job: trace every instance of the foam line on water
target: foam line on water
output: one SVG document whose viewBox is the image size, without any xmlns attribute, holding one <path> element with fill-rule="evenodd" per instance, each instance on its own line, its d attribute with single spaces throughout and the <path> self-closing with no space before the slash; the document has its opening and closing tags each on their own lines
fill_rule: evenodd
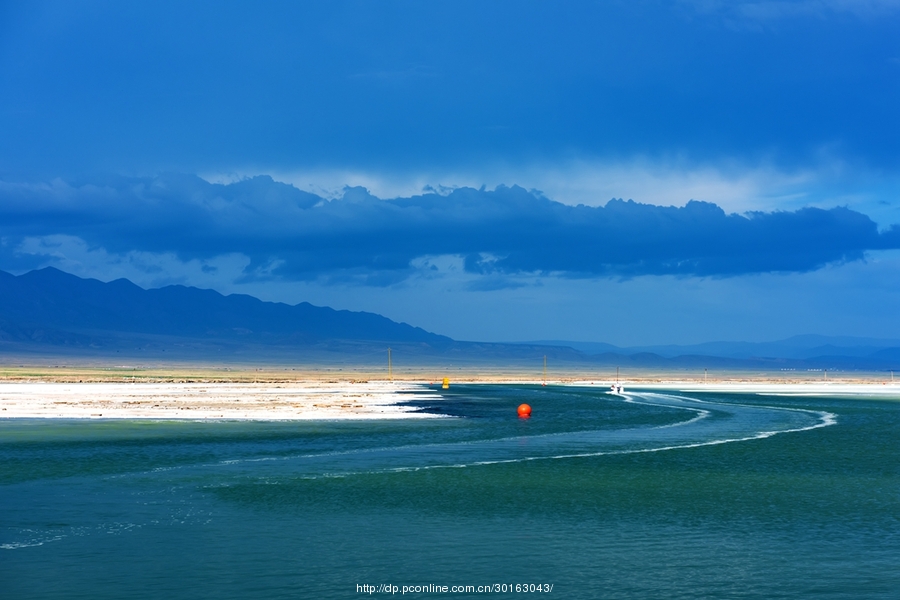
<svg viewBox="0 0 900 600">
<path fill-rule="evenodd" d="M 448 465 L 430 465 L 418 467 L 404 467 L 389 469 L 381 472 L 400 472 L 444 468 L 465 468 L 471 466 L 481 466 L 543 460 L 551 460 L 648 453 L 710 446 L 768 438 L 778 434 L 787 433 L 794 433 L 812 430 L 837 424 L 836 414 L 824 411 L 814 411 L 802 409 L 785 409 L 789 410 L 800 410 L 818 415 L 821 420 L 817 423 L 806 427 L 784 430 L 764 431 L 746 437 L 734 438 L 659 447 L 616 451 L 608 451 L 527 457 L 489 461 L 481 461 Z"/>
<path fill-rule="evenodd" d="M 823 426 L 828 426 L 837 424 L 837 415 L 826 411 L 818 411 L 810 409 L 795 408 L 793 407 L 763 406 L 740 403 L 716 403 L 704 400 L 682 396 L 670 395 L 663 395 L 673 398 L 686 401 L 707 404 L 715 404 L 721 406 L 737 406 L 749 408 L 763 408 L 767 410 L 782 411 L 811 414 L 816 415 L 825 421 L 825 424 L 812 427 L 814 429 Z M 647 393 L 646 396 L 661 395 L 659 394 Z M 778 395 L 776 394 L 765 394 L 768 395 Z M 790 431 L 784 431 L 785 434 Z"/>
<path fill-rule="evenodd" d="M 319 477 L 340 477 L 369 473 L 400 472 L 439 468 L 452 468 L 546 460 L 655 452 L 716 445 L 767 438 L 777 434 L 806 431 L 837 424 L 836 415 L 827 412 L 792 408 L 716 402 L 668 394 L 630 394 L 624 401 L 655 406 L 683 409 L 697 413 L 693 418 L 682 422 L 651 428 L 579 431 L 437 444 L 422 444 L 331 453 L 327 456 L 345 456 L 373 457 L 383 463 L 423 461 L 430 464 L 389 466 L 384 464 L 361 469 L 342 469 L 342 465 L 320 465 Z M 536 453 L 531 455 L 506 457 L 501 455 L 521 450 L 518 446 L 512 448 L 512 443 L 558 441 L 557 447 L 569 442 L 588 444 L 602 442 L 615 437 L 611 442 L 620 444 L 651 444 L 651 446 L 540 454 L 540 449 L 551 450 L 546 443 L 533 449 Z M 806 424 L 773 422 L 769 419 L 757 424 L 763 429 L 744 431 L 743 417 L 771 417 L 772 413 L 790 414 L 812 418 L 814 422 Z M 672 430 L 686 427 L 692 438 L 680 443 L 667 443 L 666 439 L 639 439 L 641 435 L 666 429 Z M 480 446 L 483 453 L 500 455 L 494 459 L 454 461 L 451 455 L 466 452 L 476 453 Z M 703 426 L 713 410 L 732 417 Z M 325 457 L 321 454 L 282 458 L 300 462 Z M 716 427 L 737 428 L 723 437 L 714 437 L 725 434 Z M 695 432 L 690 431 L 692 425 L 704 427 Z M 307 473 L 302 476 L 315 478 L 316 474 Z M 704 404 L 704 408 L 689 405 Z M 436 451 L 444 451 L 436 457 Z"/>
<path fill-rule="evenodd" d="M 432 468 L 450 468 L 531 461 L 651 452 L 707 446 L 766 438 L 779 433 L 798 432 L 836 424 L 836 416 L 830 413 L 805 409 L 702 400 L 681 395 L 646 392 L 633 392 L 617 396 L 624 402 L 695 412 L 693 418 L 660 426 L 622 429 L 569 431 L 532 435 L 438 443 L 415 444 L 289 455 L 230 459 L 198 465 L 188 465 L 162 468 L 175 471 L 191 471 L 195 469 L 232 469 L 232 476 L 261 477 L 260 467 L 294 464 L 298 468 L 290 475 L 295 478 L 338 477 L 368 473 L 411 471 Z M 773 422 L 772 414 L 790 414 L 816 419 L 810 424 Z M 567 445 L 571 447 L 581 445 L 585 451 L 557 452 Z M 531 454 L 509 456 L 523 451 L 523 445 L 530 446 Z M 708 420 L 713 413 L 725 415 L 726 419 Z M 135 472 L 125 476 L 141 476 Z"/>
<path fill-rule="evenodd" d="M 674 394 L 650 393 L 630 393 L 619 397 L 621 401 L 652 406 L 681 409 L 693 413 L 690 419 L 656 427 L 609 430 L 574 431 L 448 443 L 408 444 L 403 446 L 349 450 L 288 457 L 260 457 L 221 461 L 196 467 L 217 469 L 239 467 L 230 477 L 216 483 L 221 488 L 243 481 L 276 485 L 289 480 L 329 479 L 435 469 L 466 468 L 544 460 L 558 460 L 662 452 L 765 439 L 781 434 L 803 432 L 836 425 L 839 419 L 834 413 L 800 408 L 712 401 Z M 7 539 L 0 543 L 0 550 L 17 550 L 58 541 L 68 536 L 98 533 L 89 527 L 45 532 L 42 536 L 26 530 L 19 531 L 18 539 Z M 104 533 L 121 533 L 141 525 L 131 523 L 106 523 Z M 171 481 L 162 493 L 190 487 L 196 489 L 196 481 Z M 182 467 L 162 467 L 142 474 L 179 471 Z M 542 442 L 532 447 L 524 446 L 525 455 L 510 455 L 522 450 L 519 442 Z M 287 473 L 284 468 L 259 470 L 259 464 L 287 465 Z M 347 456 L 360 457 L 363 464 L 354 464 Z M 788 420 L 773 418 L 778 414 L 796 416 Z M 558 452 L 567 444 L 573 451 Z M 712 414 L 721 414 L 723 418 L 711 419 Z M 609 444 L 606 448 L 595 446 Z"/>
<path fill-rule="evenodd" d="M 564 438 L 575 433 L 581 434 L 592 433 L 600 434 L 608 430 L 585 430 L 576 432 L 557 432 L 524 436 L 520 435 L 495 438 L 486 438 L 453 442 L 441 442 L 422 444 L 407 444 L 395 446 L 385 446 L 338 451 L 299 454 L 283 456 L 270 456 L 247 458 L 226 459 L 214 462 L 197 465 L 182 465 L 153 468 L 150 472 L 176 471 L 189 469 L 239 465 L 251 463 L 282 462 L 296 460 L 371 454 L 382 452 L 391 452 L 403 450 L 425 450 L 444 447 L 471 446 L 488 443 L 499 443 L 519 441 L 524 439 L 535 440 L 550 438 Z M 710 415 L 709 411 L 697 408 L 642 402 L 638 404 L 679 409 L 697 413 L 694 417 L 683 421 L 643 429 L 663 429 L 689 425 Z M 128 473 L 108 476 L 111 478 L 131 477 L 142 473 Z M 625 402 L 633 402 L 629 398 Z"/>
</svg>

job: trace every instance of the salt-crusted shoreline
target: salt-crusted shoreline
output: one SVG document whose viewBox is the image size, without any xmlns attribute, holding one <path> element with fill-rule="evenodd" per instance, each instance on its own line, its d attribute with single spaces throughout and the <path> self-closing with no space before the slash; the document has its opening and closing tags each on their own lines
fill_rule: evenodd
<svg viewBox="0 0 900 600">
<path fill-rule="evenodd" d="M 87 418 L 120 419 L 193 419 L 300 420 L 431 418 L 437 416 L 400 404 L 414 400 L 440 398 L 436 393 L 421 385 L 400 382 L 330 383 L 308 382 L 272 383 L 49 383 L 39 382 L 17 383 L 0 382 L 0 418 L 59 418 L 70 419 Z"/>
<path fill-rule="evenodd" d="M 0 418 L 201 419 L 286 420 L 341 420 L 433 418 L 439 416 L 403 404 L 413 400 L 440 399 L 440 394 L 418 383 L 385 381 L 328 383 L 319 381 L 295 381 L 276 383 L 89 383 L 0 382 Z M 757 383 L 676 381 L 649 383 L 623 381 L 626 391 L 678 390 L 684 392 L 754 393 L 771 395 L 863 397 L 900 400 L 900 384 L 820 383 Z M 602 390 L 608 388 L 608 381 L 566 381 L 569 386 L 595 386 Z"/>
</svg>

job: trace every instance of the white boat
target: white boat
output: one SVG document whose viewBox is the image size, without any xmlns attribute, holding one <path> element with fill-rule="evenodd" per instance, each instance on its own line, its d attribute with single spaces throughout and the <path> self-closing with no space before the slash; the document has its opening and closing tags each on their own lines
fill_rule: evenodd
<svg viewBox="0 0 900 600">
<path fill-rule="evenodd" d="M 613 394 L 622 394 L 624 391 L 624 387 L 619 382 L 619 368 L 617 367 L 616 379 L 615 383 L 612 384 L 610 389 Z"/>
</svg>

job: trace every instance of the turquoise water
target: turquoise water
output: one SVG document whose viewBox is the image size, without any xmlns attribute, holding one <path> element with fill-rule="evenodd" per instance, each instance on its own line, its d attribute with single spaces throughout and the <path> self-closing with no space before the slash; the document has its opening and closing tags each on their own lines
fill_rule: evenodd
<svg viewBox="0 0 900 600">
<path fill-rule="evenodd" d="M 342 598 L 389 594 L 357 592 L 359 586 L 422 586 L 553 585 L 538 595 L 565 598 L 896 598 L 900 582 L 900 403 L 873 400 L 701 393 L 630 392 L 622 398 L 591 388 L 482 385 L 456 386 L 441 399 L 415 403 L 423 410 L 450 416 L 443 419 L 354 422 L 296 422 L 0 421 L 0 596 L 4 598 Z M 482 593 L 406 593 L 407 597 L 480 597 Z M 532 420 L 519 420 L 514 408 L 523 401 L 535 407 Z"/>
</svg>

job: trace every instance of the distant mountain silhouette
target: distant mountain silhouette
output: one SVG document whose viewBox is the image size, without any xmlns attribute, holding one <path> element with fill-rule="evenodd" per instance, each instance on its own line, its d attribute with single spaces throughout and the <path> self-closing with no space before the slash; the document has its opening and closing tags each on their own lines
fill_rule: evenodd
<svg viewBox="0 0 900 600">
<path fill-rule="evenodd" d="M 215 291 L 177 285 L 146 290 L 124 279 L 105 283 L 92 279 L 83 279 L 54 268 L 45 268 L 17 276 L 0 271 L 0 339 L 76 346 L 103 335 L 137 334 L 202 339 L 240 340 L 260 343 L 307 344 L 325 340 L 342 340 L 413 343 L 440 345 L 450 343 L 451 339 L 371 313 L 346 311 L 314 306 L 305 302 L 295 305 L 262 301 L 247 295 L 223 295 Z"/>
<path fill-rule="evenodd" d="M 900 364 L 900 344 L 883 340 L 802 336 L 765 344 L 715 342 L 690 346 L 622 348 L 603 343 L 551 342 L 515 343 L 461 342 L 374 314 L 317 307 L 304 302 L 296 305 L 263 301 L 246 295 L 223 295 L 217 292 L 178 285 L 146 290 L 124 279 L 108 282 L 80 278 L 51 267 L 16 276 L 0 271 L 0 354 L 9 357 L 34 356 L 123 357 L 172 360 L 295 361 L 353 364 L 380 364 L 386 361 L 386 349 L 393 346 L 396 357 L 408 364 L 511 366 L 539 371 L 544 355 L 555 366 L 606 373 L 615 367 L 701 372 L 705 369 L 817 370 L 889 370 Z"/>
<path fill-rule="evenodd" d="M 668 359 L 683 358 L 691 356 L 737 359 L 793 359 L 802 360 L 829 357 L 886 359 L 900 355 L 900 340 L 840 336 L 798 335 L 786 339 L 770 342 L 712 342 L 690 345 L 667 345 L 620 347 L 606 343 L 547 340 L 528 343 L 567 346 L 593 356 L 609 354 L 632 356 L 652 354 Z"/>
</svg>

